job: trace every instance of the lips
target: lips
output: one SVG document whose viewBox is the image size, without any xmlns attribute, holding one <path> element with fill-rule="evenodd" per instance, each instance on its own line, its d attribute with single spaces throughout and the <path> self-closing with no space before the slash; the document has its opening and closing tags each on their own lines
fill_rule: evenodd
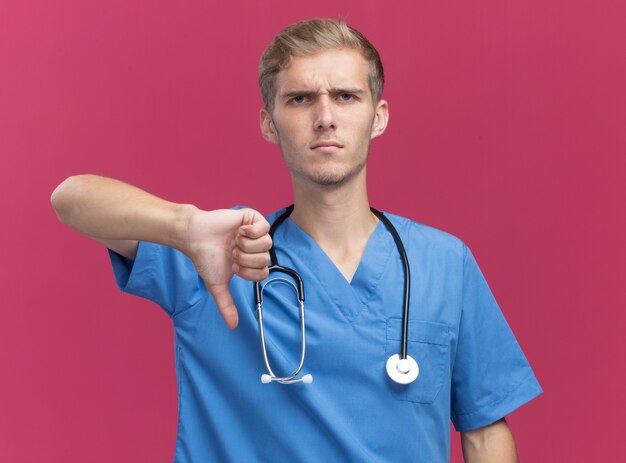
<svg viewBox="0 0 626 463">
<path fill-rule="evenodd" d="M 320 148 L 321 149 L 327 148 L 328 149 L 337 148 L 341 148 L 344 146 L 338 142 L 332 141 L 322 141 L 316 143 L 311 146 L 311 149 L 316 149 Z"/>
</svg>

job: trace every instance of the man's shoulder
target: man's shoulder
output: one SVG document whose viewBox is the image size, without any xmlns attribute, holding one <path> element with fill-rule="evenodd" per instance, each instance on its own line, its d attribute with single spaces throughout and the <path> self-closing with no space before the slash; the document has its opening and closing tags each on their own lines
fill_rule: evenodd
<svg viewBox="0 0 626 463">
<path fill-rule="evenodd" d="M 390 213 L 385 212 L 386 215 L 397 229 L 405 244 L 412 244 L 417 246 L 430 248 L 435 250 L 452 252 L 462 254 L 466 245 L 461 239 L 451 233 L 420 222 L 409 218 Z"/>
</svg>

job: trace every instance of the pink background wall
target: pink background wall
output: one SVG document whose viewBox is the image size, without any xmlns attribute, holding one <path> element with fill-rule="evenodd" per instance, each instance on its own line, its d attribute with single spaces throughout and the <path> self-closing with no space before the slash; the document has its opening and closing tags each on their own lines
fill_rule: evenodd
<svg viewBox="0 0 626 463">
<path fill-rule="evenodd" d="M 448 231 L 462 238 L 474 252 L 546 393 L 509 417 L 523 462 L 626 461 L 621 429 L 624 408 L 625 234 L 626 68 L 623 3 L 545 0 L 450 2 L 317 1 L 313 7 L 275 0 L 261 2 L 161 1 L 3 0 L 0 4 L 0 202 L 2 216 L 0 358 L 0 460 L 9 462 L 170 462 L 176 434 L 176 387 L 173 363 L 173 335 L 169 320 L 155 305 L 117 292 L 105 250 L 58 223 L 48 199 L 55 186 L 72 173 L 94 173 L 120 178 L 169 199 L 209 208 L 246 204 L 267 213 L 291 201 L 290 182 L 276 147 L 263 142 L 258 131 L 257 61 L 263 49 L 281 28 L 306 16 L 343 17 L 366 34 L 380 50 L 385 65 L 392 122 L 386 134 L 373 144 L 369 176 L 372 205 Z M 453 439 L 453 461 L 460 461 L 457 438 Z"/>
</svg>

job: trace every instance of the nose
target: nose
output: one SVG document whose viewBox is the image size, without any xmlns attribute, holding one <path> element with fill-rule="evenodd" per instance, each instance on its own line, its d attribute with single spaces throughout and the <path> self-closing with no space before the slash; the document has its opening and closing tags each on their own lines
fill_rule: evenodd
<svg viewBox="0 0 626 463">
<path fill-rule="evenodd" d="M 336 128 L 336 123 L 333 112 L 332 103 L 328 97 L 329 96 L 323 96 L 318 99 L 316 107 L 316 114 L 315 127 L 316 131 L 323 131 Z"/>
</svg>

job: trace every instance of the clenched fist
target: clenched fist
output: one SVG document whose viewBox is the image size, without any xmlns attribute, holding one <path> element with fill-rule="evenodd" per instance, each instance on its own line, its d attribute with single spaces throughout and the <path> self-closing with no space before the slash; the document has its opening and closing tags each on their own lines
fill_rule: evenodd
<svg viewBox="0 0 626 463">
<path fill-rule="evenodd" d="M 190 217 L 188 223 L 188 242 L 184 251 L 192 260 L 198 273 L 204 281 L 228 327 L 234 329 L 238 323 L 238 314 L 229 287 L 229 283 L 234 274 L 251 281 L 260 281 L 268 276 L 268 265 L 270 261 L 269 251 L 273 243 L 268 233 L 270 225 L 260 213 L 252 209 L 242 209 L 238 210 L 224 209 L 211 211 L 196 210 Z"/>
</svg>

